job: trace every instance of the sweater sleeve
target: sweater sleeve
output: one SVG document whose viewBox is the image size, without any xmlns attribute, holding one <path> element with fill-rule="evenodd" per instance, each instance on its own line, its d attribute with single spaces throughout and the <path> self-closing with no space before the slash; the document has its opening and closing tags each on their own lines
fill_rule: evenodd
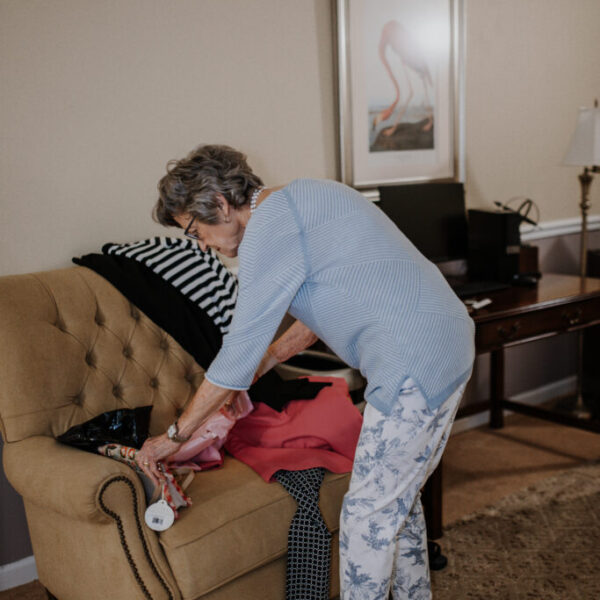
<svg viewBox="0 0 600 600">
<path fill-rule="evenodd" d="M 239 293 L 233 318 L 229 332 L 223 339 L 223 345 L 205 375 L 210 382 L 220 387 L 238 390 L 248 389 L 260 362 L 265 353 L 294 297 L 307 277 L 307 267 L 302 234 L 296 212 L 289 201 L 269 199 L 255 213 L 249 223 L 239 250 Z"/>
</svg>

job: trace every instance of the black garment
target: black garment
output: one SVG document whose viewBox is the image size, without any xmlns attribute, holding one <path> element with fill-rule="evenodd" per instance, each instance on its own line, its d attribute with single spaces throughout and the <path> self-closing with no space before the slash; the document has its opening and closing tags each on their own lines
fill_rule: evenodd
<svg viewBox="0 0 600 600">
<path fill-rule="evenodd" d="M 136 260 L 168 282 L 183 295 L 208 314 L 223 334 L 227 333 L 233 314 L 237 297 L 237 279 L 222 263 L 211 248 L 203 252 L 194 240 L 171 237 L 156 237 L 148 239 L 124 244 L 107 243 L 102 248 L 102 253 L 127 257 Z"/>
<path fill-rule="evenodd" d="M 79 258 L 73 258 L 74 263 L 91 269 L 106 279 L 149 318 L 173 337 L 184 349 L 190 353 L 201 367 L 207 370 L 222 344 L 222 335 L 220 330 L 206 313 L 185 297 L 176 289 L 151 270 L 132 259 L 120 256 L 96 254 L 89 254 Z"/>
<path fill-rule="evenodd" d="M 298 471 L 279 470 L 273 476 L 294 498 L 298 504 L 298 509 L 292 520 L 288 536 L 288 552 L 286 594 L 286 600 L 328 600 L 329 594 L 331 551 L 331 535 L 324 521 L 319 508 L 319 493 L 325 470 L 320 467 Z"/>
<path fill-rule="evenodd" d="M 251 386 L 248 391 L 250 397 L 253 402 L 263 402 L 280 413 L 287 403 L 292 400 L 303 400 L 315 398 L 320 391 L 325 387 L 331 386 L 331 382 L 312 382 L 306 379 L 283 380 L 279 374 L 272 369 L 264 375 Z"/>
</svg>

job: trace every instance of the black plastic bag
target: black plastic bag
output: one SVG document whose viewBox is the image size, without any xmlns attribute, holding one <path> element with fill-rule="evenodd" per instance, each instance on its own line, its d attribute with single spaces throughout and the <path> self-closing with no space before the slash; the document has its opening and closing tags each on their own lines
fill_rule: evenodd
<svg viewBox="0 0 600 600">
<path fill-rule="evenodd" d="M 106 412 L 86 422 L 72 427 L 56 439 L 60 442 L 91 452 L 96 453 L 98 447 L 110 443 L 115 443 L 140 449 L 148 435 L 150 415 L 153 406 L 146 406 L 133 409 L 122 409 Z"/>
</svg>

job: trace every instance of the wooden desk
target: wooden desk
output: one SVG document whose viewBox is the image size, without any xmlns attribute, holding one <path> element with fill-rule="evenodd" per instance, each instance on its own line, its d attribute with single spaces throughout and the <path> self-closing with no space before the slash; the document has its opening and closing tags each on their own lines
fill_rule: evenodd
<svg viewBox="0 0 600 600">
<path fill-rule="evenodd" d="M 476 350 L 477 354 L 490 353 L 490 400 L 465 407 L 459 411 L 458 418 L 490 409 L 490 427 L 495 428 L 503 427 L 503 413 L 505 409 L 600 433 L 600 422 L 579 419 L 566 415 L 508 400 L 504 397 L 504 350 L 508 347 L 594 326 L 600 324 L 600 279 L 545 273 L 535 288 L 512 288 L 491 294 L 492 304 L 472 315 L 476 325 Z"/>
<path fill-rule="evenodd" d="M 476 354 L 490 353 L 490 399 L 460 408 L 457 419 L 490 409 L 490 426 L 497 429 L 503 426 L 503 413 L 505 409 L 571 426 L 600 433 L 600 421 L 581 419 L 539 407 L 519 403 L 506 399 L 504 395 L 504 350 L 508 347 L 565 333 L 600 325 L 600 279 L 556 274 L 544 274 L 536 287 L 515 287 L 487 294 L 493 303 L 471 315 L 476 323 Z M 442 467 L 441 462 L 423 490 L 423 500 L 427 522 L 429 539 L 436 539 L 442 536 Z"/>
</svg>

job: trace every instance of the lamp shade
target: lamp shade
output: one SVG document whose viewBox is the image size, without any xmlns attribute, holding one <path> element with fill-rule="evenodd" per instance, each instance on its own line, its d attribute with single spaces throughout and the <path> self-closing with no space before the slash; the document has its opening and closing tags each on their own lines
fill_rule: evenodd
<svg viewBox="0 0 600 600">
<path fill-rule="evenodd" d="M 575 131 L 572 137 L 570 146 L 563 160 L 563 164 L 567 165 L 590 166 L 600 165 L 600 108 L 596 107 L 592 108 L 586 108 L 584 107 L 579 109 Z"/>
</svg>

